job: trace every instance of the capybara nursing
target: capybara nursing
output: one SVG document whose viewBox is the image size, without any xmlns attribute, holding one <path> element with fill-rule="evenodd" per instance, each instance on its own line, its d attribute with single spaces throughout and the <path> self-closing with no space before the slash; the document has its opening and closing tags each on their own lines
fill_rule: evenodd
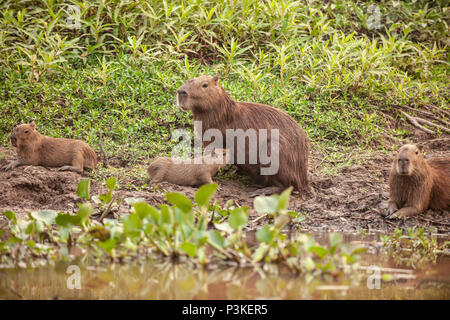
<svg viewBox="0 0 450 320">
<path fill-rule="evenodd" d="M 245 143 L 234 148 L 233 163 L 237 165 L 241 171 L 249 175 L 259 184 L 286 188 L 290 186 L 303 191 L 308 189 L 308 178 L 307 174 L 309 150 L 308 141 L 305 133 L 293 118 L 286 113 L 271 106 L 255 103 L 234 101 L 218 82 L 218 77 L 202 76 L 189 80 L 178 89 L 177 105 L 183 110 L 192 110 L 194 121 L 202 121 L 202 135 L 209 129 L 217 129 L 221 132 L 223 139 L 223 144 L 227 149 L 231 149 L 226 142 L 226 129 L 241 129 L 245 132 L 249 129 L 253 129 L 258 133 L 256 146 L 260 146 L 260 129 L 279 129 L 278 154 L 279 160 L 277 173 L 270 175 L 261 175 L 261 168 L 267 168 L 267 164 L 263 164 L 259 156 L 255 164 L 250 164 L 249 157 L 255 154 L 249 154 L 249 139 L 245 139 Z M 268 132 L 267 137 L 267 150 L 271 150 L 272 143 L 276 146 L 276 141 Z M 240 164 L 237 160 L 238 148 L 245 153 L 245 162 Z"/>
<path fill-rule="evenodd" d="M 406 217 L 424 212 L 427 208 L 438 209 L 447 209 L 450 205 L 450 158 L 433 158 L 426 161 L 422 156 L 420 151 L 416 145 L 408 144 L 401 147 L 396 158 L 393 163 L 389 178 L 390 194 L 388 205 L 387 216 L 393 215 Z"/>
<path fill-rule="evenodd" d="M 2 169 L 9 170 L 22 165 L 29 165 L 49 167 L 60 167 L 59 170 L 64 171 L 74 171 L 82 174 L 84 168 L 94 169 L 98 162 L 96 153 L 92 150 L 90 146 L 84 142 L 79 140 L 49 137 L 41 134 L 35 129 L 35 123 L 29 124 L 22 124 L 14 128 L 10 139 L 11 143 L 15 149 L 19 159 L 7 165 Z"/>
<path fill-rule="evenodd" d="M 200 157 L 193 159 L 189 159 L 190 163 L 178 163 L 173 159 L 169 157 L 158 157 L 151 163 L 147 170 L 148 177 L 151 183 L 158 183 L 164 181 L 178 185 L 197 186 L 213 183 L 212 176 L 216 174 L 219 169 L 227 165 L 227 151 L 224 149 L 215 149 L 211 155 Z"/>
</svg>

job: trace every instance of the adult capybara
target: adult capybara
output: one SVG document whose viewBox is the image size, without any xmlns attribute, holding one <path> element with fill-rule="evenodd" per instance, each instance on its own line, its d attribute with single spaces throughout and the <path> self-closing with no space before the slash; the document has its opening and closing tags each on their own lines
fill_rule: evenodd
<svg viewBox="0 0 450 320">
<path fill-rule="evenodd" d="M 433 158 L 426 161 L 422 156 L 420 151 L 416 145 L 406 144 L 400 148 L 397 156 L 393 163 L 389 178 L 390 194 L 390 198 L 388 203 L 387 216 L 401 216 L 406 217 L 424 212 L 427 208 L 440 209 L 447 209 L 450 205 L 450 157 L 438 158 Z"/>
<path fill-rule="evenodd" d="M 232 151 L 234 164 L 238 166 L 239 170 L 251 176 L 256 182 L 265 186 L 273 186 L 281 188 L 292 186 L 297 190 L 304 191 L 309 190 L 307 171 L 308 167 L 309 147 L 306 134 L 294 119 L 286 113 L 271 106 L 257 103 L 234 101 L 218 82 L 219 76 L 212 77 L 203 75 L 189 80 L 178 89 L 177 104 L 183 111 L 192 110 L 194 121 L 201 121 L 202 127 L 202 135 L 209 129 L 216 129 L 221 132 L 224 146 Z M 231 129 L 236 131 L 240 128 L 244 132 L 256 131 L 257 145 L 260 149 L 260 142 L 267 143 L 267 150 L 272 150 L 272 147 L 278 148 L 278 171 L 270 175 L 261 175 L 261 169 L 270 166 L 266 163 L 262 163 L 259 153 L 255 162 L 249 161 L 250 157 L 255 157 L 255 152 L 249 152 L 249 139 L 245 138 L 245 142 L 240 144 L 234 144 L 234 149 L 227 144 L 227 131 Z M 278 129 L 279 135 L 278 141 L 267 133 L 267 137 L 260 138 L 262 129 Z M 243 151 L 245 155 L 245 161 L 238 161 L 238 154 Z"/>
<path fill-rule="evenodd" d="M 221 168 L 227 166 L 227 153 L 226 149 L 216 149 L 209 155 L 192 159 L 188 159 L 189 163 L 182 162 L 178 163 L 173 159 L 169 157 L 158 157 L 151 163 L 147 170 L 147 174 L 151 183 L 158 183 L 164 181 L 178 185 L 199 186 L 206 184 L 213 183 L 212 176 Z"/>
<path fill-rule="evenodd" d="M 11 163 L 2 168 L 6 171 L 22 165 L 31 165 L 49 167 L 60 167 L 59 171 L 74 171 L 81 174 L 84 168 L 94 169 L 98 162 L 96 153 L 84 142 L 79 140 L 49 137 L 41 134 L 36 130 L 34 122 L 30 124 L 22 124 L 14 128 L 10 139 L 11 143 L 15 149 L 18 156 L 18 160 Z"/>
</svg>

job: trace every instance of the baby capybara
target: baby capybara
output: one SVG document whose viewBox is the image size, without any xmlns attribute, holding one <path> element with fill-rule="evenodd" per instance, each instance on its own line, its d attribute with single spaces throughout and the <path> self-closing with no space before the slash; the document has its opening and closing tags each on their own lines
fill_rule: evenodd
<svg viewBox="0 0 450 320">
<path fill-rule="evenodd" d="M 258 146 L 260 146 L 260 129 L 279 129 L 279 142 L 273 139 L 271 135 L 267 134 L 267 144 L 267 150 L 271 150 L 271 143 L 278 148 L 278 171 L 271 175 L 261 175 L 261 168 L 268 168 L 267 164 L 263 164 L 260 157 L 252 164 L 249 160 L 249 156 L 254 157 L 255 153 L 249 153 L 249 139 L 240 145 L 235 145 L 232 159 L 239 169 L 253 178 L 256 182 L 265 186 L 273 186 L 281 188 L 286 188 L 290 186 L 302 191 L 308 190 L 308 178 L 307 174 L 309 151 L 308 140 L 304 131 L 293 118 L 285 112 L 268 105 L 248 102 L 240 102 L 233 100 L 218 82 L 219 76 L 212 77 L 203 75 L 189 80 L 178 89 L 177 104 L 183 111 L 192 110 L 194 121 L 202 121 L 202 135 L 209 129 L 217 129 L 221 132 L 223 139 L 223 146 L 233 151 L 226 143 L 227 130 L 244 130 L 253 129 L 257 132 Z M 237 161 L 238 152 L 245 153 L 245 161 L 241 163 Z M 237 151 L 238 147 L 242 151 Z"/>
<path fill-rule="evenodd" d="M 425 161 L 416 145 L 406 144 L 399 149 L 398 154 L 393 163 L 389 178 L 390 198 L 388 203 L 387 216 L 399 216 L 406 217 L 424 212 L 427 208 L 438 209 L 447 209 L 450 205 L 450 157 L 426 159 Z"/>
<path fill-rule="evenodd" d="M 2 169 L 9 170 L 22 165 L 29 165 L 49 167 L 60 167 L 59 171 L 74 171 L 81 174 L 84 168 L 94 169 L 98 162 L 96 153 L 91 148 L 88 144 L 80 140 L 49 137 L 41 134 L 36 130 L 34 122 L 30 124 L 22 124 L 15 127 L 10 138 L 11 143 L 15 149 L 19 159 L 7 165 Z"/>
<path fill-rule="evenodd" d="M 227 149 L 216 149 L 209 155 L 193 159 L 189 159 L 190 164 L 182 162 L 178 163 L 173 159 L 169 157 L 158 157 L 151 163 L 147 170 L 148 177 L 151 183 L 158 183 L 164 181 L 178 185 L 193 186 L 201 186 L 201 185 L 213 183 L 212 176 L 215 175 L 220 168 L 227 166 Z"/>
</svg>

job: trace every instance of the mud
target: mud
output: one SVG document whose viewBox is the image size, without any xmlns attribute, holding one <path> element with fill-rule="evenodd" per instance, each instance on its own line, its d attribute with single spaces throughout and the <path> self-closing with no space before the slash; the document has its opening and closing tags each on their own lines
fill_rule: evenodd
<svg viewBox="0 0 450 320">
<path fill-rule="evenodd" d="M 318 151 L 312 154 L 310 166 L 312 185 L 315 194 L 309 195 L 292 194 L 289 209 L 303 213 L 306 219 L 298 226 L 293 224 L 289 227 L 297 227 L 302 231 L 319 231 L 360 232 L 362 228 L 367 232 L 391 233 L 396 228 L 406 229 L 414 226 L 435 227 L 437 233 L 450 233 L 450 216 L 448 210 L 440 211 L 427 210 L 424 214 L 405 220 L 388 220 L 383 217 L 389 192 L 387 182 L 394 151 L 387 154 L 379 153 L 367 155 L 359 164 L 346 167 L 337 175 L 329 175 L 322 173 L 323 157 Z M 0 171 L 0 212 L 11 210 L 21 217 L 26 217 L 28 212 L 45 209 L 68 212 L 75 212 L 81 200 L 76 194 L 78 182 L 85 177 L 71 172 L 59 172 L 55 169 L 27 166 L 17 168 L 8 172 Z M 122 187 L 117 193 L 117 199 L 123 199 L 128 197 L 143 198 L 152 206 L 165 202 L 164 192 L 182 192 L 192 199 L 198 188 L 185 187 L 164 183 L 159 184 L 157 189 L 146 187 L 144 180 L 118 180 L 121 187 L 131 184 L 143 191 L 135 191 Z M 213 178 L 221 187 L 215 197 L 223 206 L 229 200 L 234 200 L 236 205 L 253 207 L 253 199 L 248 194 L 256 190 L 258 186 L 247 186 L 240 181 L 232 181 L 223 176 Z M 426 157 L 449 155 L 450 145 L 450 138 L 445 137 L 419 143 Z M 0 167 L 15 158 L 11 149 L 0 147 Z M 257 222 L 253 222 L 258 216 L 255 211 L 251 211 L 248 230 L 253 230 L 268 222 L 268 218 L 259 219 Z M 91 195 L 98 195 L 107 191 L 101 182 L 91 180 Z M 119 216 L 128 212 L 129 206 L 123 201 L 115 213 Z M 145 171 L 145 163 L 140 169 Z"/>
</svg>

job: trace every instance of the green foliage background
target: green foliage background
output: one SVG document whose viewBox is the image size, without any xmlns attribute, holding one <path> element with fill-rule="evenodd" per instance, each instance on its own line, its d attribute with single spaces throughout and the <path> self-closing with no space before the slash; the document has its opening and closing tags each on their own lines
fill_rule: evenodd
<svg viewBox="0 0 450 320">
<path fill-rule="evenodd" d="M 176 88 L 189 78 L 203 74 L 221 74 L 223 85 L 236 100 L 249 100 L 273 105 L 290 113 L 307 132 L 309 137 L 331 160 L 354 148 L 386 148 L 386 137 L 401 138 L 408 136 L 408 131 L 393 126 L 397 105 L 418 108 L 432 105 L 438 116 L 447 120 L 449 95 L 448 86 L 449 57 L 448 44 L 449 1 L 261 1 L 257 0 L 215 1 L 137 1 L 115 0 L 73 1 L 21 1 L 5 0 L 0 5 L 0 144 L 7 145 L 7 137 L 15 124 L 33 119 L 43 134 L 85 139 L 98 151 L 99 131 L 103 131 L 104 144 L 108 155 L 131 163 L 170 152 L 170 131 L 176 128 L 190 127 L 190 115 L 179 111 L 174 105 Z M 370 28 L 378 20 L 380 29 Z"/>
</svg>

